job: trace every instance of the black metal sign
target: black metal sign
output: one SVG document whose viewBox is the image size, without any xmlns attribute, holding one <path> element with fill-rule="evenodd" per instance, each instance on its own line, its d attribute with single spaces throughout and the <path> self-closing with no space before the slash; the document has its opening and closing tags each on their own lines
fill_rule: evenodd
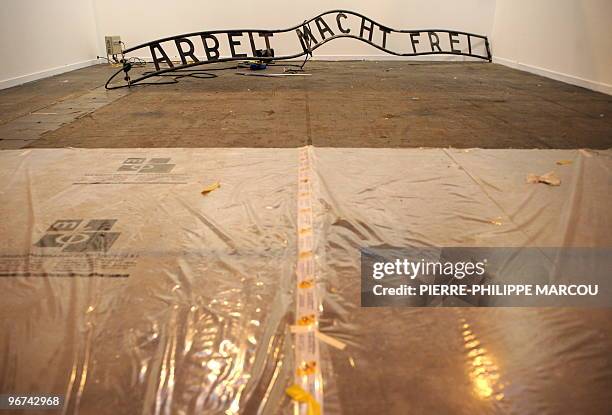
<svg viewBox="0 0 612 415">
<path fill-rule="evenodd" d="M 316 49 L 333 40 L 341 38 L 351 38 L 361 41 L 389 54 L 404 57 L 431 55 L 458 55 L 491 61 L 489 42 L 486 36 L 459 31 L 434 29 L 422 30 L 396 30 L 383 25 L 359 13 L 345 10 L 334 10 L 325 12 L 289 29 L 271 30 L 243 29 L 202 31 L 164 38 L 139 45 L 124 50 L 124 57 L 133 53 L 141 58 L 145 50 L 155 67 L 155 71 L 146 73 L 132 80 L 127 74 L 131 67 L 128 63 L 124 67 L 128 84 L 132 85 L 151 77 L 204 64 L 250 59 L 266 60 L 287 60 L 309 55 Z M 275 47 L 275 40 L 283 38 L 283 47 Z M 287 45 L 293 45 L 291 49 L 287 49 Z"/>
</svg>

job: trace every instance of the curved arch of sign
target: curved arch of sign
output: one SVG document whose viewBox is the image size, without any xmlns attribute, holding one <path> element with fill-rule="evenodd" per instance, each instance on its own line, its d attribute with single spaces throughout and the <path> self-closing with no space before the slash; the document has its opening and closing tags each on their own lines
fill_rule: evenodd
<svg viewBox="0 0 612 415">
<path fill-rule="evenodd" d="M 123 68 L 112 76 L 107 82 L 107 86 L 118 73 L 124 70 L 127 86 L 136 84 L 148 78 L 205 64 L 250 59 L 256 59 L 264 61 L 293 59 L 309 55 L 318 48 L 334 39 L 345 38 L 356 39 L 391 55 L 408 57 L 431 55 L 455 55 L 491 61 L 491 54 L 488 38 L 483 35 L 443 29 L 411 30 L 398 30 L 387 27 L 359 13 L 345 10 L 330 10 L 293 27 L 275 30 L 247 29 L 202 31 L 163 38 L 135 46 L 124 50 Z M 125 56 L 146 49 L 156 70 L 144 73 L 134 79 L 129 78 L 128 72 L 132 68 Z M 273 56 L 275 35 L 293 33 L 296 51 L 279 56 Z M 180 63 L 171 61 L 170 52 L 180 59 Z M 223 49 L 229 50 L 229 55 L 225 56 L 221 55 Z M 196 56 L 196 48 L 204 52 L 201 56 Z M 393 49 L 399 45 L 399 50 Z"/>
</svg>

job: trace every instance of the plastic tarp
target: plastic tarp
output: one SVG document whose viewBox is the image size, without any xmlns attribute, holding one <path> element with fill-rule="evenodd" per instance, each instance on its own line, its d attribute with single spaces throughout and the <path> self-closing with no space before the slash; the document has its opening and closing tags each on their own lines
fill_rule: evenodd
<svg viewBox="0 0 612 415">
<path fill-rule="evenodd" d="M 66 395 L 65 414 L 293 413 L 294 407 L 284 390 L 294 381 L 293 340 L 297 219 L 298 149 L 62 149 L 0 152 L 0 289 L 0 391 L 20 393 L 52 393 Z M 314 231 L 318 289 L 322 300 L 320 331 L 348 345 L 343 351 L 321 342 L 324 413 L 435 413 L 606 414 L 612 411 L 609 391 L 612 381 L 612 312 L 605 309 L 532 308 L 494 309 L 452 308 L 360 308 L 360 248 L 370 246 L 611 246 L 612 152 L 565 150 L 343 149 L 312 148 Z M 559 187 L 524 182 L 528 173 L 543 174 L 553 169 L 562 181 Z M 201 191 L 217 181 L 222 186 L 204 195 Z"/>
</svg>

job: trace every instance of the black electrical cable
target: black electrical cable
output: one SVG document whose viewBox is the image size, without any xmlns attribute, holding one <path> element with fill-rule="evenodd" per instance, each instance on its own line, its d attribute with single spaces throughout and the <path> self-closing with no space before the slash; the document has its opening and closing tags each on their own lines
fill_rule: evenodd
<svg viewBox="0 0 612 415">
<path fill-rule="evenodd" d="M 172 77 L 172 81 L 156 82 L 142 82 L 135 84 L 131 83 L 128 73 L 134 65 L 135 66 L 146 67 L 147 63 L 144 59 L 137 57 L 131 57 L 126 60 L 123 56 L 123 51 L 121 61 L 116 61 L 115 54 L 113 57 L 117 63 L 122 63 L 122 67 L 111 76 L 107 81 L 105 85 L 105 89 L 110 90 L 125 88 L 129 88 L 133 86 L 144 85 L 164 85 L 175 84 L 179 82 L 178 80 L 185 77 L 193 77 L 201 79 L 208 79 L 217 77 L 215 75 L 202 70 L 178 70 L 175 72 L 184 72 L 178 75 L 173 75 L 173 72 L 164 73 L 159 75 L 161 77 Z M 125 72 L 124 80 L 128 83 L 124 85 L 114 86 L 109 86 L 110 82 L 121 72 Z M 111 64 L 111 60 L 108 57 L 104 58 Z M 122 41 L 119 42 L 126 48 L 126 44 Z M 145 75 L 153 72 L 144 72 Z"/>
<path fill-rule="evenodd" d="M 304 61 L 300 64 L 282 64 L 274 62 L 269 64 L 269 66 L 281 66 L 285 68 L 295 68 L 293 69 L 285 69 L 284 72 L 287 73 L 295 73 L 304 72 L 304 67 L 311 56 L 307 54 L 305 57 Z"/>
<path fill-rule="evenodd" d="M 125 88 L 142 85 L 164 85 L 177 84 L 181 78 L 191 77 L 201 79 L 209 79 L 216 78 L 217 75 L 209 72 L 216 71 L 220 71 L 234 69 L 239 69 L 239 65 L 229 67 L 217 68 L 209 68 L 205 70 L 198 70 L 184 69 L 156 75 L 160 77 L 169 77 L 174 79 L 169 81 L 157 82 L 140 82 L 136 84 L 131 84 L 128 79 L 126 85 L 110 86 L 109 85 L 116 76 L 123 71 L 127 73 L 131 68 L 131 63 L 125 62 L 123 67 L 114 73 L 105 84 L 106 89 L 111 90 Z M 149 71 L 142 74 L 154 73 Z"/>
<path fill-rule="evenodd" d="M 144 59 L 136 57 L 132 57 L 116 62 L 124 65 L 108 79 L 104 87 L 108 90 L 112 90 L 141 85 L 167 85 L 179 83 L 179 79 L 190 77 L 201 79 L 209 79 L 216 78 L 217 75 L 209 72 L 245 68 L 251 67 L 248 61 L 242 62 L 234 66 L 219 68 L 209 68 L 205 70 L 199 70 L 181 69 L 156 75 L 160 77 L 169 77 L 173 80 L 160 82 L 140 82 L 132 84 L 129 77 L 128 73 L 133 66 L 145 67 L 147 63 Z M 285 69 L 284 72 L 289 73 L 304 72 L 304 67 L 312 53 L 308 52 L 305 56 L 304 61 L 300 64 L 288 64 L 282 65 L 269 61 L 266 65 L 273 66 L 279 66 L 297 68 L 295 69 Z M 121 72 L 125 72 L 126 76 L 123 78 L 128 84 L 115 86 L 109 86 L 112 80 Z M 310 52 L 310 41 L 307 38 L 307 47 Z M 148 75 L 156 71 L 148 71 L 141 74 Z M 106 57 L 105 59 L 111 64 L 111 60 Z M 125 46 L 125 42 L 120 42 Z"/>
</svg>

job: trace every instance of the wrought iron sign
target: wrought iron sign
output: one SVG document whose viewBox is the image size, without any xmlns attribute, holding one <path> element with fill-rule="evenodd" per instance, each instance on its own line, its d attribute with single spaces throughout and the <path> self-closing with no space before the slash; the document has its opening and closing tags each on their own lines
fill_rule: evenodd
<svg viewBox="0 0 612 415">
<path fill-rule="evenodd" d="M 204 64 L 250 59 L 256 59 L 264 61 L 293 59 L 310 55 L 316 49 L 333 40 L 341 38 L 352 38 L 368 44 L 388 54 L 405 57 L 431 55 L 455 55 L 491 61 L 491 54 L 488 40 L 486 36 L 466 32 L 441 29 L 415 30 L 396 30 L 383 25 L 359 13 L 345 10 L 331 10 L 323 13 L 291 28 L 276 30 L 245 29 L 201 31 L 163 38 L 123 50 L 125 79 L 128 85 L 134 85 L 148 78 L 168 73 L 173 73 Z M 131 79 L 128 73 L 131 68 L 128 55 L 142 57 L 144 53 L 148 54 L 155 67 L 155 71 L 145 73 Z"/>
</svg>

